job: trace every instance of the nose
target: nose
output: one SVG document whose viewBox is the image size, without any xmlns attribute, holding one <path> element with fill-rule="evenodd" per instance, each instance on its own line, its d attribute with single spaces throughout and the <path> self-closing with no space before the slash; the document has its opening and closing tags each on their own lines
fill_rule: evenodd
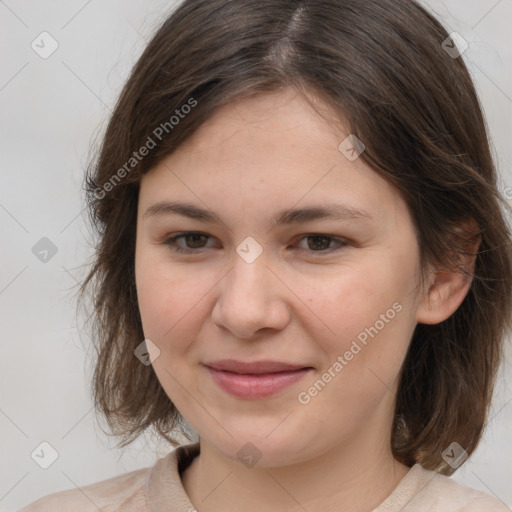
<svg viewBox="0 0 512 512">
<path fill-rule="evenodd" d="M 217 326 L 227 329 L 236 337 L 242 339 L 253 340 L 267 334 L 273 330 L 282 330 L 288 325 L 291 319 L 290 307 L 288 299 L 291 292 L 268 265 L 266 259 L 262 255 L 251 263 L 247 263 L 244 259 L 236 255 L 232 269 L 227 274 L 218 284 L 218 295 L 212 313 L 212 318 Z"/>
</svg>

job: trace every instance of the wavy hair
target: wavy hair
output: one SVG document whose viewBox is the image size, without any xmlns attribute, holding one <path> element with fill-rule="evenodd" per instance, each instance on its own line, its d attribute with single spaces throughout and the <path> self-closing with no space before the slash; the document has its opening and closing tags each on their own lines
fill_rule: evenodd
<svg viewBox="0 0 512 512">
<path fill-rule="evenodd" d="M 97 238 L 92 266 L 80 289 L 81 300 L 89 290 L 93 298 L 92 337 L 96 353 L 92 386 L 95 406 L 124 447 L 150 427 L 174 446 L 176 431 L 186 432 L 181 416 L 164 391 L 151 366 L 144 366 L 133 354 L 144 338 L 137 300 L 134 269 L 139 179 L 172 152 L 220 107 L 236 98 L 273 92 L 292 86 L 305 96 L 314 91 L 367 147 L 360 157 L 401 193 L 413 219 L 420 252 L 423 280 L 429 263 L 456 269 L 457 258 L 467 255 L 467 241 L 478 234 L 481 238 L 469 291 L 456 313 L 437 325 L 417 324 L 401 371 L 390 443 L 395 458 L 409 467 L 416 463 L 447 476 L 455 472 L 440 455 L 455 440 L 470 454 L 476 449 L 486 424 L 496 376 L 503 353 L 503 344 L 511 328 L 512 292 L 511 232 L 504 211 L 511 208 L 499 191 L 483 113 L 469 73 L 461 57 L 446 52 L 447 31 L 425 8 L 410 0 L 185 0 L 163 21 L 132 70 L 116 104 L 99 147 L 86 172 L 84 185 L 89 216 Z M 478 226 L 478 233 L 461 233 L 460 224 L 472 218 Z"/>
</svg>

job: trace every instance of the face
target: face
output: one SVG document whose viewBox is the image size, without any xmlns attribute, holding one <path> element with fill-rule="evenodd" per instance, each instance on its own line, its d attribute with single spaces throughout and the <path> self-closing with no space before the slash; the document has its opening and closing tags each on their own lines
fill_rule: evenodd
<svg viewBox="0 0 512 512">
<path fill-rule="evenodd" d="M 233 461 L 246 451 L 262 457 L 258 465 L 267 467 L 304 461 L 355 440 L 370 429 L 383 432 L 391 426 L 398 375 L 417 321 L 417 297 L 414 290 L 419 278 L 419 252 L 411 217 L 398 192 L 360 159 L 338 147 L 348 134 L 328 123 L 298 94 L 289 89 L 277 93 L 239 100 L 221 109 L 176 151 L 142 178 L 139 197 L 136 252 L 136 283 L 144 334 L 161 352 L 152 362 L 157 376 L 168 396 L 200 437 Z M 330 208 L 337 209 L 337 216 L 315 215 L 313 210 Z M 245 366 L 237 363 L 273 362 L 275 366 Z M 213 214 L 211 219 L 193 213 L 201 209 Z M 300 214 L 281 215 L 287 210 L 305 210 Z M 176 211 L 177 202 L 193 206 Z"/>
</svg>

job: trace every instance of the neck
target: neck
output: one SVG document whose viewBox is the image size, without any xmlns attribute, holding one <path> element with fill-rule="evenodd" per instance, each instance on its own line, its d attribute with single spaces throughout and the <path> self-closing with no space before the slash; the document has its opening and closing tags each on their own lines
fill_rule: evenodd
<svg viewBox="0 0 512 512">
<path fill-rule="evenodd" d="M 314 512 L 332 512 L 342 510 L 349 512 L 370 512 L 387 498 L 410 469 L 394 459 L 388 445 L 388 437 L 382 436 L 369 444 L 367 439 L 350 439 L 304 462 L 285 466 L 262 468 L 256 466 L 249 468 L 226 457 L 205 440 L 200 441 L 201 453 L 182 474 L 182 483 L 194 507 L 203 512 L 223 512 L 227 510 L 243 510 L 249 512 L 257 512 L 279 510 L 292 510 Z"/>
</svg>

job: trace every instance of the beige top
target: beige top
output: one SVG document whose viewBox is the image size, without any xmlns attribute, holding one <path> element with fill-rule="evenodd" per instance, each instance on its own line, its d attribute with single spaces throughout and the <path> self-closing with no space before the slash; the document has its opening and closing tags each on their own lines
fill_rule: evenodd
<svg viewBox="0 0 512 512">
<path fill-rule="evenodd" d="M 40 499 L 17 512 L 197 512 L 191 503 L 182 485 L 180 474 L 199 453 L 199 443 L 180 446 L 156 462 L 153 467 L 141 469 L 76 489 L 55 493 Z M 503 502 L 485 493 L 464 486 L 450 478 L 425 469 L 419 464 L 415 464 L 409 471 L 394 490 L 373 512 L 508 512 L 512 511 Z"/>
</svg>

